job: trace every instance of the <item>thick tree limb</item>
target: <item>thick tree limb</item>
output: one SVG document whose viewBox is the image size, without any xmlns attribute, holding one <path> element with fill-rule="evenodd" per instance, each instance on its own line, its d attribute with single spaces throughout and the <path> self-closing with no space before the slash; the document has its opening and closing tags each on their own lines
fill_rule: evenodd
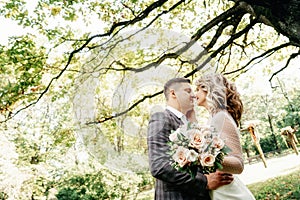
<svg viewBox="0 0 300 200">
<path fill-rule="evenodd" d="M 288 0 L 284 1 L 280 0 L 266 0 L 262 1 L 258 0 L 242 0 L 250 12 L 249 13 L 256 16 L 261 16 L 260 21 L 265 24 L 271 26 L 280 33 L 285 36 L 289 38 L 291 42 L 293 42 L 296 46 L 300 47 L 300 7 L 300 0 Z M 239 0 L 232 0 L 235 2 L 239 2 Z"/>
</svg>

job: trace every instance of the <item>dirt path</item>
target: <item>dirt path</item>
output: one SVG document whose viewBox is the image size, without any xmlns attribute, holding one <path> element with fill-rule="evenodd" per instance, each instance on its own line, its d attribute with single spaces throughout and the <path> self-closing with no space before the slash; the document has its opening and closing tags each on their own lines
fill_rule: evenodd
<svg viewBox="0 0 300 200">
<path fill-rule="evenodd" d="M 292 154 L 287 155 L 282 157 L 272 158 L 266 160 L 267 166 L 267 168 L 265 168 L 263 163 L 261 162 L 256 163 L 252 164 L 246 164 L 243 173 L 238 177 L 246 184 L 250 184 L 262 181 L 278 176 L 290 173 L 293 171 L 298 170 L 300 169 L 300 155 Z"/>
</svg>

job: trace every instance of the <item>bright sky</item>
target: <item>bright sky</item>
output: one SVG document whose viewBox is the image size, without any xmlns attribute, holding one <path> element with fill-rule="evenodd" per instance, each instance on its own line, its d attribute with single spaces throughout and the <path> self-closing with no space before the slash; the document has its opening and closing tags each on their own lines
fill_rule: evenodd
<svg viewBox="0 0 300 200">
<path fill-rule="evenodd" d="M 7 19 L 3 17 L 0 17 L 0 22 L 1 20 L 0 27 L 0 44 L 4 45 L 7 44 L 9 35 L 10 36 L 17 35 L 22 35 L 24 31 L 23 30 L 20 26 L 17 25 L 17 23 Z"/>
<path fill-rule="evenodd" d="M 25 30 L 14 21 L 7 19 L 4 17 L 0 16 L 0 38 L 0 44 L 4 45 L 7 44 L 8 40 L 8 37 L 13 36 L 18 36 L 22 35 L 27 32 L 29 31 L 27 30 Z M 38 0 L 27 0 L 26 5 L 27 10 L 28 8 L 28 14 L 32 13 L 37 4 Z M 5 1 L 3 2 L 1 2 L 0 5 L 6 3 Z"/>
<path fill-rule="evenodd" d="M 75 22 L 67 22 L 64 20 L 59 16 L 53 17 L 47 18 L 49 24 L 47 28 L 53 28 L 56 26 L 63 26 L 60 24 L 64 24 L 69 25 L 75 30 L 80 32 L 83 26 L 85 32 L 91 31 L 93 33 L 99 33 L 99 31 L 103 31 L 102 27 L 104 26 L 97 20 L 90 20 L 90 24 L 87 26 L 79 16 L 79 19 Z M 19 36 L 27 33 L 30 32 L 34 33 L 34 30 L 33 30 L 29 28 L 25 29 L 21 26 L 18 25 L 17 22 L 0 16 L 0 44 L 5 45 L 7 44 L 8 40 L 9 37 L 14 36 Z M 38 0 L 27 0 L 26 3 L 26 7 L 28 10 L 28 14 L 30 15 L 34 15 L 33 11 L 37 4 Z M 92 13 L 89 15 L 91 19 L 98 16 L 97 13 Z M 0 6 L 4 4 L 3 2 L 0 2 Z"/>
</svg>

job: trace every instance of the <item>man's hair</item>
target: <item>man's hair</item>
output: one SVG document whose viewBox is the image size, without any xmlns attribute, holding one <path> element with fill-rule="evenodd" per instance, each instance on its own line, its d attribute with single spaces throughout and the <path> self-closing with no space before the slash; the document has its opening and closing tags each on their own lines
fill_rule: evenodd
<svg viewBox="0 0 300 200">
<path fill-rule="evenodd" d="M 176 84 L 181 83 L 190 83 L 192 82 L 188 79 L 186 78 L 176 77 L 178 78 L 173 78 L 166 82 L 164 86 L 164 92 L 163 90 L 166 100 L 168 100 L 169 96 L 169 91 L 172 87 L 176 87 Z"/>
</svg>

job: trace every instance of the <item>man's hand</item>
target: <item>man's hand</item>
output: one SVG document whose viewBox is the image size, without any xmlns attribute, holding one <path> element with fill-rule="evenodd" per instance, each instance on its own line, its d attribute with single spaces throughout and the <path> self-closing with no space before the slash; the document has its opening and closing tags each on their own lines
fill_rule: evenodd
<svg viewBox="0 0 300 200">
<path fill-rule="evenodd" d="M 216 173 L 205 174 L 205 175 L 207 178 L 207 189 L 212 190 L 214 190 L 221 186 L 225 185 L 230 184 L 233 180 L 234 179 L 232 174 L 219 171 L 214 172 Z"/>
</svg>

